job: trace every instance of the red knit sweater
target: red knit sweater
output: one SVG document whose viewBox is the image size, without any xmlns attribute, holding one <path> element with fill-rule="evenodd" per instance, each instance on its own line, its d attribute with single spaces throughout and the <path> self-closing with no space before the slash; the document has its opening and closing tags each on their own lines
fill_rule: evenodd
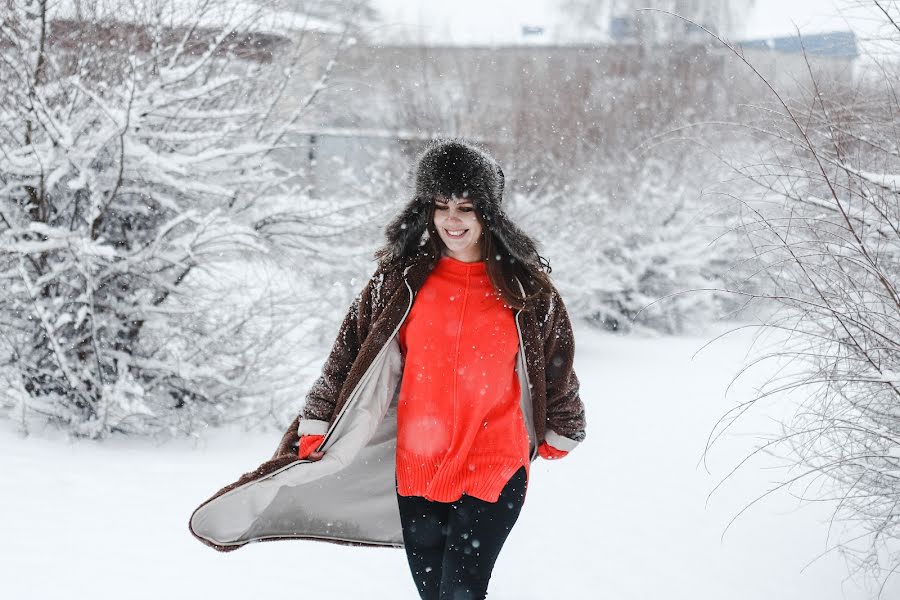
<svg viewBox="0 0 900 600">
<path fill-rule="evenodd" d="M 398 493 L 404 496 L 421 496 L 433 501 L 450 502 L 459 499 L 463 493 L 491 502 L 496 502 L 502 489 L 514 473 L 523 466 L 529 471 L 529 439 L 519 404 L 520 390 L 515 370 L 518 337 L 513 314 L 494 291 L 483 262 L 468 263 L 442 256 L 417 294 L 412 308 L 399 332 L 399 342 L 406 358 L 398 402 L 398 432 L 396 457 Z"/>
</svg>

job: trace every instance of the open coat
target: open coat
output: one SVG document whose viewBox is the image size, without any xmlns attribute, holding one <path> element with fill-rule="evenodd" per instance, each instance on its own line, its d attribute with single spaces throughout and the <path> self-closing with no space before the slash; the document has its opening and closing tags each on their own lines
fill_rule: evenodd
<svg viewBox="0 0 900 600">
<path fill-rule="evenodd" d="M 437 257 L 423 251 L 394 267 L 379 267 L 352 303 L 321 373 L 307 396 L 304 410 L 287 429 L 272 458 L 215 493 L 192 513 L 189 528 L 200 541 L 220 551 L 231 551 L 251 542 L 284 539 L 311 539 L 351 545 L 404 547 L 395 487 L 396 408 L 404 362 L 397 335 Z M 557 290 L 537 294 L 514 316 L 520 342 L 515 366 L 521 389 L 520 403 L 530 439 L 530 460 L 537 458 L 537 447 L 543 440 L 561 450 L 571 450 L 585 438 L 585 410 L 579 395 L 579 382 L 573 368 L 574 341 L 570 320 Z M 319 462 L 296 458 L 299 433 L 325 433 L 320 449 L 326 452 Z M 526 282 L 518 281 L 521 291 L 531 293 Z"/>
</svg>

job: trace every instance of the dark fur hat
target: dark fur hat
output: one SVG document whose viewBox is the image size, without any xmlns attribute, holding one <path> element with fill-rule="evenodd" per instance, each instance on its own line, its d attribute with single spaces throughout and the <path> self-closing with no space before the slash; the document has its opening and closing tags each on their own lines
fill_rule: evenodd
<svg viewBox="0 0 900 600">
<path fill-rule="evenodd" d="M 389 223 L 386 229 L 387 244 L 385 254 L 398 261 L 413 256 L 422 243 L 434 198 L 439 195 L 449 198 L 453 194 L 470 198 L 486 226 L 509 255 L 526 265 L 540 267 L 540 261 L 535 242 L 511 222 L 501 208 L 505 180 L 503 172 L 496 160 L 489 153 L 472 143 L 457 138 L 436 140 L 428 144 L 417 160 L 415 170 L 415 194 L 398 216 Z"/>
</svg>

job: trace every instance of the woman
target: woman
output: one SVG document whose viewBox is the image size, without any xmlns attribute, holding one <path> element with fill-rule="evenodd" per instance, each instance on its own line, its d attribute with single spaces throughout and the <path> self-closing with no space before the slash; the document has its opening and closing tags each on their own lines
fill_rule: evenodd
<svg viewBox="0 0 900 600">
<path fill-rule="evenodd" d="M 585 438 L 585 416 L 573 367 L 574 339 L 566 309 L 545 271 L 533 241 L 510 222 L 501 209 L 504 180 L 502 170 L 486 152 L 461 140 L 444 140 L 431 143 L 417 161 L 415 196 L 387 228 L 387 244 L 376 253 L 379 267 L 351 306 L 320 376 L 308 394 L 302 415 L 295 420 L 272 459 L 213 496 L 192 514 L 191 529 L 202 541 L 220 550 L 231 550 L 250 541 L 300 537 L 354 544 L 403 546 L 421 598 L 484 598 L 493 566 L 524 502 L 531 459 L 563 457 Z"/>
</svg>

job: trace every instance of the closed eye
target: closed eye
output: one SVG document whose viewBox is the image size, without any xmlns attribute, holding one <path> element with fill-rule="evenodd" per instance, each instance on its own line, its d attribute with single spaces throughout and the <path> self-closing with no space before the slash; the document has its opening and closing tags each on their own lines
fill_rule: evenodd
<svg viewBox="0 0 900 600">
<path fill-rule="evenodd" d="M 475 209 L 474 208 L 470 206 L 465 206 L 467 207 L 461 207 L 457 210 L 459 210 L 462 212 L 471 212 Z M 435 209 L 443 211 L 448 209 L 449 208 L 445 205 L 438 204 L 436 203 L 435 205 Z"/>
</svg>

